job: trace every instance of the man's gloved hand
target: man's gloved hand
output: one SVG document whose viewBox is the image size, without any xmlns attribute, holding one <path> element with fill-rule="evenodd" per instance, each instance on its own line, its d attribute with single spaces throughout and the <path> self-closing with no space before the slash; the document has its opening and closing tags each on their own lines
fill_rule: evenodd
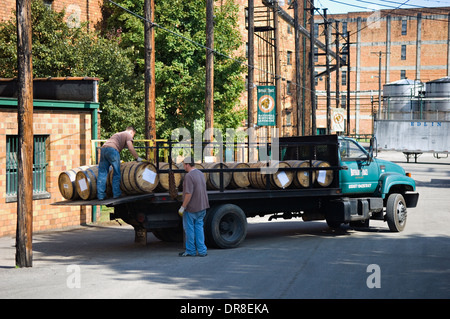
<svg viewBox="0 0 450 319">
<path fill-rule="evenodd" d="M 178 212 L 179 216 L 182 217 L 183 217 L 183 215 L 185 208 L 182 206 L 181 206 Z"/>
<path fill-rule="evenodd" d="M 137 160 L 137 162 L 141 162 L 144 160 L 140 157 L 138 157 Z"/>
</svg>

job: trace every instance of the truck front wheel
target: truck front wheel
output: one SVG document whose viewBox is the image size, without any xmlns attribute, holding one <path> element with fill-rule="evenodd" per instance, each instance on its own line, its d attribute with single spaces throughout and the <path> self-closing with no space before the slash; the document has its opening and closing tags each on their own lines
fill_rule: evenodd
<svg viewBox="0 0 450 319">
<path fill-rule="evenodd" d="M 240 245 L 241 242 L 245 239 L 247 231 L 247 220 L 245 214 L 240 207 L 232 204 L 226 204 L 213 207 L 207 212 L 205 224 L 205 237 L 207 246 L 212 246 L 220 248 L 234 248 Z"/>
<path fill-rule="evenodd" d="M 407 218 L 407 212 L 406 203 L 402 195 L 397 193 L 389 194 L 388 200 L 386 206 L 386 218 L 389 228 L 393 232 L 398 232 L 402 231 L 405 227 Z"/>
</svg>

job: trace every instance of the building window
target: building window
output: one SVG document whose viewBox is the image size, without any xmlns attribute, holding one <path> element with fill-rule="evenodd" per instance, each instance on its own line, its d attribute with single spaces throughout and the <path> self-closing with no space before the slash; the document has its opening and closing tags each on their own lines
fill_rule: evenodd
<svg viewBox="0 0 450 319">
<path fill-rule="evenodd" d="M 316 46 L 314 49 L 314 62 L 318 62 L 318 56 L 319 54 L 318 49 Z"/>
<path fill-rule="evenodd" d="M 292 95 L 291 92 L 292 87 L 291 85 L 291 81 L 287 81 L 286 90 L 287 95 Z"/>
<path fill-rule="evenodd" d="M 406 45 L 401 45 L 401 60 L 406 60 Z"/>
<path fill-rule="evenodd" d="M 348 35 L 347 22 L 342 22 L 342 33 L 344 37 L 347 37 Z"/>
<path fill-rule="evenodd" d="M 44 0 L 43 2 L 46 8 L 51 9 L 52 7 L 53 0 Z"/>
<path fill-rule="evenodd" d="M 341 85 L 347 85 L 347 71 L 342 71 L 341 78 Z"/>
<path fill-rule="evenodd" d="M 406 70 L 401 70 L 400 73 L 400 78 L 402 79 L 406 79 Z"/>
<path fill-rule="evenodd" d="M 287 65 L 292 65 L 292 53 L 291 51 L 287 51 Z"/>
<path fill-rule="evenodd" d="M 287 112 L 286 115 L 286 126 L 292 126 L 292 114 L 291 112 Z"/>
<path fill-rule="evenodd" d="M 343 107 L 344 109 L 346 108 L 347 100 L 347 96 L 345 95 L 341 95 L 341 101 L 340 105 L 342 109 Z"/>
<path fill-rule="evenodd" d="M 402 19 L 402 22 L 401 35 L 407 35 L 407 21 L 406 19 Z"/>
<path fill-rule="evenodd" d="M 316 22 L 314 25 L 314 37 L 317 38 L 318 38 L 319 34 L 319 26 Z"/>
<path fill-rule="evenodd" d="M 289 34 L 293 34 L 292 27 L 289 23 L 287 26 L 287 33 Z"/>
<path fill-rule="evenodd" d="M 46 149 L 46 143 L 49 135 L 34 135 L 33 170 L 33 198 L 37 199 L 40 198 L 49 198 L 46 187 L 46 177 L 48 162 L 47 164 Z M 18 182 L 18 162 L 19 140 L 17 135 L 6 136 L 6 190 L 7 202 L 12 201 L 16 201 Z"/>
</svg>

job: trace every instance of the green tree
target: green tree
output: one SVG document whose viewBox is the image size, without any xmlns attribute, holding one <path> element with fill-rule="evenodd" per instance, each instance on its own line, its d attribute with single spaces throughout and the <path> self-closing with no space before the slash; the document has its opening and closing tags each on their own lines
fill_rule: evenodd
<svg viewBox="0 0 450 319">
<path fill-rule="evenodd" d="M 138 130 L 137 139 L 143 138 L 144 116 L 144 79 L 143 75 L 144 61 L 144 40 L 143 20 L 106 1 L 103 8 L 103 19 L 100 32 L 88 32 L 84 26 L 70 29 L 64 21 L 64 12 L 56 12 L 47 8 L 41 0 L 32 0 L 32 10 L 33 72 L 35 77 L 80 76 L 99 77 L 99 99 L 102 111 L 101 118 L 102 137 L 105 138 L 129 125 L 134 125 Z M 162 29 L 157 27 L 155 43 L 156 51 L 156 96 L 157 134 L 158 138 L 168 138 L 175 127 L 186 127 L 192 130 L 194 121 L 204 118 L 205 74 L 205 49 Z M 243 69 L 242 65 L 220 55 L 215 55 L 214 111 L 215 127 L 238 127 L 245 116 L 244 112 L 234 111 L 239 102 L 239 98 L 244 89 L 242 74 Z M 156 1 L 156 23 L 203 45 L 205 44 L 206 12 L 204 0 L 194 0 L 186 1 L 178 0 L 164 1 Z M 232 0 L 226 0 L 224 4 L 215 8 L 215 50 L 232 56 L 240 44 L 240 37 L 237 27 L 237 7 Z M 16 37 L 16 19 L 12 16 L 9 21 L 0 24 L 0 77 L 17 77 Z M 144 0 L 123 0 L 118 2 L 133 12 L 142 13 Z"/>
<path fill-rule="evenodd" d="M 157 135 L 161 138 L 169 138 L 172 130 L 178 127 L 185 127 L 193 131 L 193 121 L 204 118 L 205 92 L 205 72 L 206 56 L 204 47 L 193 44 L 186 38 L 205 46 L 206 12 L 206 5 L 204 0 L 174 0 L 170 1 L 155 1 L 155 26 L 156 70 L 156 97 Z M 245 117 L 245 112 L 234 110 L 239 103 L 239 99 L 244 89 L 244 83 L 242 75 L 243 65 L 216 53 L 214 68 L 214 107 L 215 127 L 222 128 L 239 126 Z M 104 21 L 103 32 L 113 34 L 120 34 L 122 47 L 130 48 L 136 71 L 143 74 L 144 59 L 144 36 L 143 21 L 111 3 L 105 2 L 104 9 Z M 241 39 L 237 23 L 238 8 L 232 0 L 227 0 L 220 6 L 215 6 L 215 27 L 214 32 L 215 50 L 229 56 L 234 55 L 241 43 Z M 122 6 L 135 13 L 143 15 L 144 0 L 123 0 L 117 2 Z M 166 30 L 172 31 L 182 37 L 176 35 Z"/>
</svg>

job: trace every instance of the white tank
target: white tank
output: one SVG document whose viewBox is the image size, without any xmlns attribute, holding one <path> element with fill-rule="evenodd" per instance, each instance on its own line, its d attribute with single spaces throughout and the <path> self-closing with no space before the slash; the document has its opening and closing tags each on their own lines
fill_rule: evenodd
<svg viewBox="0 0 450 319">
<path fill-rule="evenodd" d="M 445 77 L 427 82 L 426 83 L 426 96 L 427 100 L 425 106 L 425 119 L 430 120 L 435 120 L 446 121 L 450 120 L 450 77 Z"/>
<path fill-rule="evenodd" d="M 384 119 L 396 120 L 405 119 L 415 119 L 420 117 L 420 104 L 417 98 L 424 87 L 422 82 L 406 79 L 400 80 L 383 85 L 383 108 L 382 115 Z"/>
</svg>

